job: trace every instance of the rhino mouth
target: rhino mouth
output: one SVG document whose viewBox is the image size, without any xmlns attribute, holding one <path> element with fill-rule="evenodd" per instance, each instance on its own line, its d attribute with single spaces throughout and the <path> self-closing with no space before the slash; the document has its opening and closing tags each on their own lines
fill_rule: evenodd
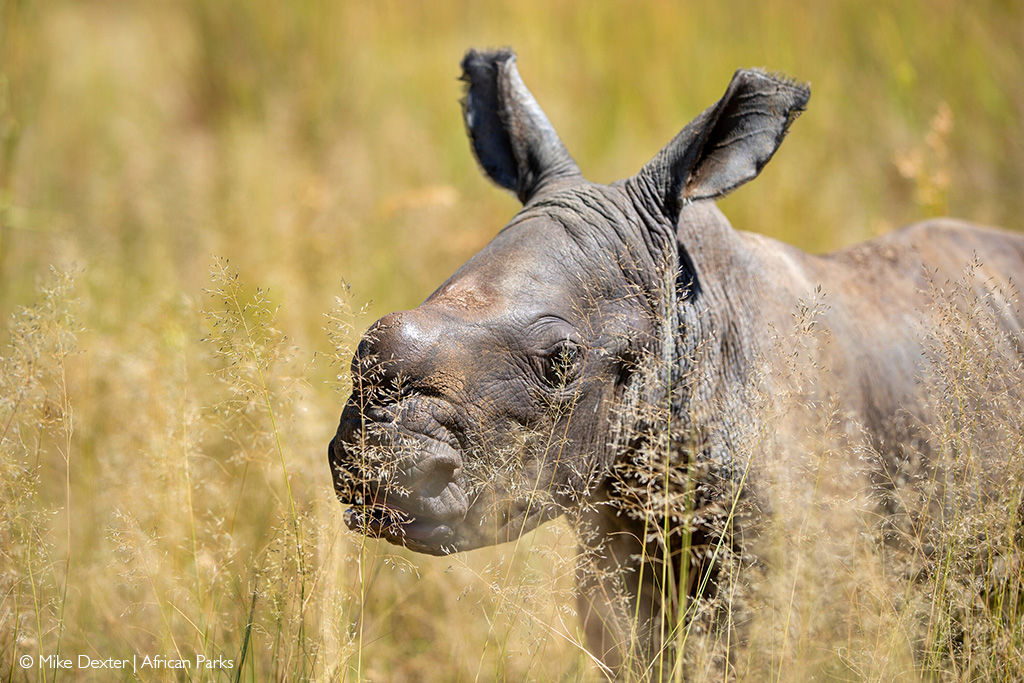
<svg viewBox="0 0 1024 683">
<path fill-rule="evenodd" d="M 406 445 L 407 452 L 416 450 L 404 458 L 398 457 L 391 463 L 385 457 L 374 467 L 367 468 L 358 463 L 362 459 L 373 459 L 357 456 L 360 448 L 337 437 L 331 448 L 335 479 L 335 490 L 339 500 L 348 506 L 343 519 L 350 530 L 422 552 L 439 555 L 455 552 L 456 528 L 466 516 L 470 502 L 464 489 L 457 480 L 462 460 L 460 453 L 444 441 L 416 433 L 414 443 Z M 390 440 L 385 440 L 385 452 L 394 449 Z M 376 448 L 377 443 L 368 439 L 366 446 Z"/>
<path fill-rule="evenodd" d="M 449 554 L 456 551 L 454 544 L 455 531 L 449 522 L 420 514 L 415 515 L 397 506 L 382 503 L 368 505 L 354 506 L 347 509 L 344 516 L 345 522 L 349 529 L 371 537 L 383 538 L 394 544 L 404 546 L 416 551 L 439 555 Z"/>
</svg>

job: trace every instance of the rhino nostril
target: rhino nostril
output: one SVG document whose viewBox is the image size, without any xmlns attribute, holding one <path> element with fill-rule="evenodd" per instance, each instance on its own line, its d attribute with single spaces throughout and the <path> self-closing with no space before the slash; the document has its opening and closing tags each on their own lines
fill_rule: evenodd
<svg viewBox="0 0 1024 683">
<path fill-rule="evenodd" d="M 434 441 L 427 444 L 422 458 L 413 464 L 408 473 L 409 478 L 421 492 L 429 496 L 437 495 L 449 485 L 455 481 L 461 471 L 462 459 L 459 453 L 446 444 L 438 441 Z"/>
<path fill-rule="evenodd" d="M 443 456 L 432 456 L 424 459 L 414 465 L 412 469 L 417 478 L 424 480 L 431 480 L 448 482 L 453 480 L 460 471 L 460 464 L 457 459 Z"/>
<path fill-rule="evenodd" d="M 459 464 L 456 462 L 445 459 L 437 459 L 438 461 L 433 467 L 433 474 L 437 477 L 449 480 L 454 480 L 460 469 Z"/>
</svg>

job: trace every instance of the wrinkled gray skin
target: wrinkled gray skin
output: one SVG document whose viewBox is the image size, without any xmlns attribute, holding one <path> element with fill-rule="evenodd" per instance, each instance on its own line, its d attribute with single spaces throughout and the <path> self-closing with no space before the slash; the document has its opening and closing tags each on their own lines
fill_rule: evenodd
<svg viewBox="0 0 1024 683">
<path fill-rule="evenodd" d="M 728 479 L 735 432 L 751 415 L 745 403 L 756 360 L 768 353 L 775 333 L 793 328 L 793 310 L 820 284 L 830 303 L 818 322 L 833 336 L 827 361 L 834 394 L 883 455 L 905 437 L 893 415 L 925 416 L 919 376 L 923 351 L 920 338 L 931 324 L 924 263 L 938 282 L 958 278 L 976 251 L 992 286 L 1005 285 L 1009 276 L 1024 273 L 1024 238 L 947 219 L 922 223 L 832 255 L 814 256 L 761 236 L 734 230 L 712 201 L 757 176 L 809 99 L 809 88 L 757 71 L 737 71 L 721 100 L 698 116 L 635 176 L 606 186 L 586 181 L 517 72 L 513 52 L 468 52 L 463 63 L 465 121 L 475 154 L 490 179 L 517 194 L 524 207 L 498 235 L 414 310 L 388 314 L 371 327 L 353 359 L 353 390 L 328 453 L 336 489 L 350 526 L 418 551 L 441 554 L 509 541 L 585 498 L 607 502 L 584 515 L 604 543 L 596 561 L 605 569 L 633 568 L 641 551 L 639 522 L 618 511 L 609 473 L 625 457 L 621 404 L 637 381 L 636 359 L 652 354 L 666 356 L 683 388 L 673 407 L 682 430 L 699 435 L 700 445 L 677 453 L 679 468 L 691 460 L 715 463 Z M 610 584 L 589 580 L 582 586 L 580 606 L 590 649 L 614 669 L 627 657 L 629 626 L 609 598 Z M 635 570 L 619 575 L 639 601 L 639 633 L 630 656 L 655 661 L 662 606 L 650 578 L 640 587 Z M 1019 313 L 1007 312 L 1002 323 L 1008 330 L 1021 330 Z"/>
</svg>

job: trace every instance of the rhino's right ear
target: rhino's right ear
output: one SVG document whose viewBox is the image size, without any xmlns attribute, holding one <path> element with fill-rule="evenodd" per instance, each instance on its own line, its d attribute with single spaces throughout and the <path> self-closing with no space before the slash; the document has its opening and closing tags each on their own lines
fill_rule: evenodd
<svg viewBox="0 0 1024 683">
<path fill-rule="evenodd" d="M 805 108 L 810 96 L 810 87 L 756 70 L 739 70 L 735 74 L 723 97 L 686 126 L 637 176 L 654 194 L 668 216 L 675 219 L 682 204 L 692 201 L 720 197 L 757 176 L 779 147 L 792 122 Z"/>
<path fill-rule="evenodd" d="M 484 52 L 469 50 L 462 61 L 462 79 L 466 84 L 466 95 L 462 102 L 465 122 L 475 155 L 488 176 L 498 184 L 515 192 L 524 204 L 545 185 L 555 179 L 579 175 L 579 169 L 529 90 L 525 87 L 516 67 L 516 56 L 511 50 Z"/>
</svg>

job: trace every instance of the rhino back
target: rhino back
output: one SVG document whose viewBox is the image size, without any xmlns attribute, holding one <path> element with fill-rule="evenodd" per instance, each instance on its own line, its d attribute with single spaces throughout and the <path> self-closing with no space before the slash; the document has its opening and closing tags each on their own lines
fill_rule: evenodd
<svg viewBox="0 0 1024 683">
<path fill-rule="evenodd" d="M 739 233 L 761 268 L 761 290 L 771 292 L 770 301 L 746 306 L 746 317 L 758 326 L 747 334 L 762 341 L 754 345 L 763 354 L 773 353 L 764 342 L 766 327 L 782 333 L 793 329 L 794 317 L 811 298 L 820 300 L 814 327 L 828 339 L 807 362 L 817 364 L 815 376 L 839 397 L 845 410 L 858 421 L 878 447 L 907 439 L 906 422 L 928 423 L 925 373 L 931 359 L 929 345 L 944 333 L 941 327 L 953 325 L 949 311 L 982 303 L 994 322 L 994 328 L 1017 342 L 1010 352 L 1023 353 L 1020 336 L 1024 321 L 1014 284 L 1024 273 L 1024 235 L 948 219 L 920 222 L 858 245 L 825 255 L 810 255 L 760 236 Z"/>
</svg>

